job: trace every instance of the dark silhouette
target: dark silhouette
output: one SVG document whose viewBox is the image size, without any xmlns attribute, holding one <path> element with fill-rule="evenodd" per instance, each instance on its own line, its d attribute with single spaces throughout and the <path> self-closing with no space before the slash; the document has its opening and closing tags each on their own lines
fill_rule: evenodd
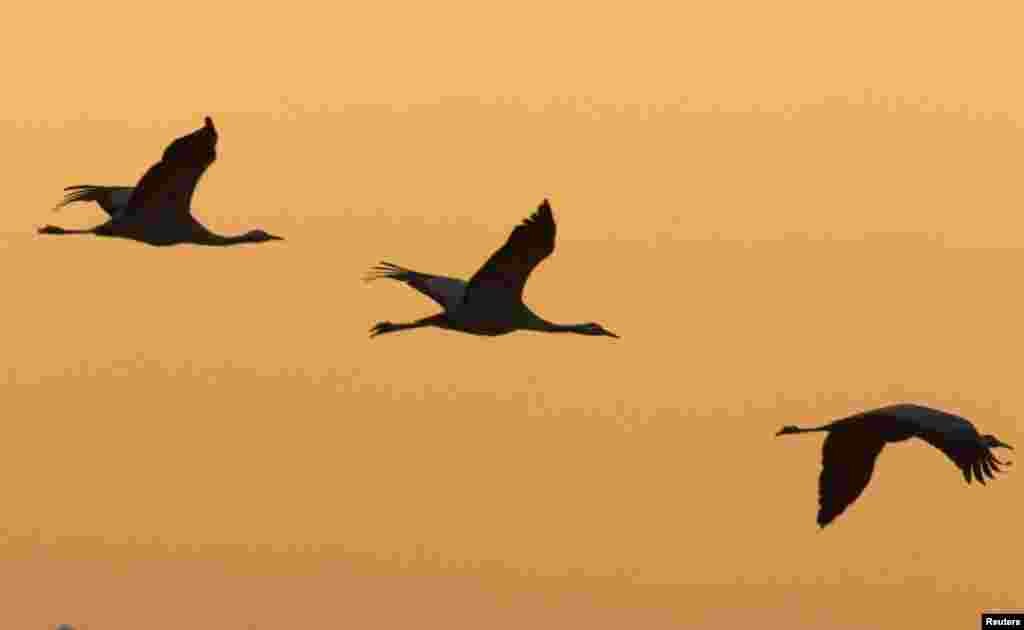
<svg viewBox="0 0 1024 630">
<path fill-rule="evenodd" d="M 54 207 L 55 211 L 71 203 L 78 202 L 95 202 L 112 218 L 117 214 L 127 208 L 130 199 L 134 191 L 134 187 L 114 186 L 82 185 L 68 186 L 64 190 L 69 191 L 58 205 Z"/>
<path fill-rule="evenodd" d="M 404 282 L 441 305 L 444 312 L 409 323 L 378 322 L 371 330 L 371 336 L 419 327 L 432 326 L 483 336 L 503 335 L 518 330 L 529 330 L 547 332 L 571 332 L 585 335 L 619 337 L 596 323 L 570 324 L 566 325 L 551 323 L 533 313 L 522 301 L 523 289 L 529 275 L 538 264 L 554 251 L 556 227 L 550 205 L 545 198 L 536 212 L 513 230 L 506 243 L 494 253 L 467 283 L 459 279 L 420 273 L 386 262 L 374 267 L 365 279 L 389 278 Z"/>
<path fill-rule="evenodd" d="M 912 404 L 897 404 L 861 413 L 816 428 L 783 427 L 775 436 L 821 431 L 828 433 L 823 446 L 823 465 L 819 480 L 819 510 L 816 523 L 823 528 L 830 523 L 858 498 L 870 480 L 876 459 L 887 442 L 897 442 L 917 437 L 942 451 L 960 470 L 969 485 L 972 476 L 985 485 L 985 476 L 994 479 L 993 471 L 1002 472 L 998 465 L 1011 465 L 995 458 L 989 449 L 997 447 L 1014 449 L 991 435 L 980 435 L 971 422 L 948 412 Z"/>
<path fill-rule="evenodd" d="M 151 167 L 132 190 L 119 187 L 76 186 L 77 192 L 70 193 L 58 207 L 72 201 L 87 200 L 96 201 L 112 216 L 107 222 L 91 229 L 74 230 L 48 225 L 38 230 L 40 234 L 91 234 L 102 236 L 126 238 L 157 246 L 162 246 L 186 243 L 214 246 L 224 246 L 245 243 L 256 243 L 283 239 L 260 230 L 253 230 L 237 236 L 224 236 L 213 233 L 193 217 L 190 210 L 193 193 L 200 178 L 215 160 L 218 135 L 211 118 L 206 116 L 204 126 L 196 131 L 176 139 L 165 149 L 162 159 Z M 116 203 L 123 199 L 125 190 L 131 190 L 130 197 L 122 204 Z"/>
</svg>

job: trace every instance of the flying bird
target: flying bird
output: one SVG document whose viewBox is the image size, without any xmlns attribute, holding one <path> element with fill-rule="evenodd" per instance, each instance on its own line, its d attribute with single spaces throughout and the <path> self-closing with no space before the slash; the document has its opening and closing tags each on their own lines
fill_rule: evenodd
<svg viewBox="0 0 1024 630">
<path fill-rule="evenodd" d="M 915 404 L 896 404 L 864 412 L 812 428 L 785 426 L 776 435 L 816 432 L 828 432 L 823 446 L 822 467 L 819 479 L 819 510 L 816 521 L 822 529 L 846 510 L 861 494 L 871 479 L 876 459 L 886 443 L 902 441 L 916 437 L 939 449 L 959 468 L 969 485 L 973 478 L 985 485 L 985 478 L 994 479 L 993 471 L 1002 472 L 998 465 L 1008 466 L 1012 463 L 998 460 L 989 449 L 999 447 L 1014 450 L 991 434 L 980 435 L 971 422 L 951 413 Z"/>
<path fill-rule="evenodd" d="M 397 323 L 382 321 L 371 328 L 371 338 L 381 334 L 430 326 L 483 336 L 499 336 L 518 330 L 549 332 L 569 332 L 585 335 L 619 337 L 596 323 L 558 324 L 547 321 L 531 311 L 522 301 L 523 289 L 530 273 L 554 251 L 556 227 L 549 202 L 546 198 L 534 213 L 514 229 L 504 245 L 492 255 L 468 282 L 459 279 L 416 272 L 391 263 L 383 262 L 371 269 L 365 280 L 388 278 L 403 282 L 435 301 L 443 308 L 443 312 L 411 322 Z"/>
<path fill-rule="evenodd" d="M 95 201 L 111 216 L 107 222 L 89 229 L 75 230 L 48 225 L 38 230 L 39 234 L 89 234 L 130 239 L 156 246 L 162 246 L 186 243 L 215 246 L 283 240 L 262 230 L 252 230 L 241 235 L 225 236 L 214 233 L 200 223 L 191 213 L 191 200 L 199 180 L 216 158 L 218 135 L 211 118 L 207 115 L 202 128 L 176 139 L 167 146 L 160 161 L 149 168 L 134 188 L 82 185 L 66 188 L 71 191 L 57 207 L 76 201 Z"/>
<path fill-rule="evenodd" d="M 121 186 L 75 185 L 64 188 L 67 193 L 60 203 L 53 210 L 57 210 L 71 203 L 78 202 L 96 202 L 111 218 L 125 209 L 134 191 L 134 187 Z"/>
</svg>

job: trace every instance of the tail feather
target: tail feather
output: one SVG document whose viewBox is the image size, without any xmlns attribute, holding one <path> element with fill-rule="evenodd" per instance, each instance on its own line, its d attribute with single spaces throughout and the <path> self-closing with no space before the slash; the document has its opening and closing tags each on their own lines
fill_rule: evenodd
<svg viewBox="0 0 1024 630">
<path fill-rule="evenodd" d="M 390 278 L 402 281 L 408 281 L 417 273 L 408 269 L 389 262 L 383 262 L 371 268 L 364 278 L 365 283 L 382 278 Z"/>
<path fill-rule="evenodd" d="M 93 185 L 76 185 L 63 188 L 66 191 L 71 191 L 66 194 L 60 203 L 55 206 L 52 210 L 57 211 L 68 204 L 81 201 L 88 202 L 93 201 L 99 203 L 107 193 L 109 187 Z"/>
<path fill-rule="evenodd" d="M 113 217 L 117 213 L 121 211 L 130 198 L 133 191 L 133 187 L 115 186 L 85 185 L 74 185 L 65 188 L 66 194 L 60 203 L 53 208 L 54 212 L 71 203 L 78 202 L 95 202 L 108 214 Z"/>
</svg>

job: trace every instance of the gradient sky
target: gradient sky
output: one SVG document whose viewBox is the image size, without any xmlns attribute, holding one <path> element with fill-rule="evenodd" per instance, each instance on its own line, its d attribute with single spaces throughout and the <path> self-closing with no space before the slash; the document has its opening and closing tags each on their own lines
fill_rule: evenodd
<svg viewBox="0 0 1024 630">
<path fill-rule="evenodd" d="M 914 401 L 957 411 L 1011 444 L 1020 445 L 1021 253 L 1019 158 L 1024 142 L 1019 3 L 866 2 L 840 10 L 809 2 L 632 3 L 616 9 L 585 3 L 290 3 L 234 9 L 188 1 L 159 6 L 99 1 L 80 5 L 21 4 L 9 8 L 0 53 L 8 60 L 0 139 L 8 157 L 0 240 L 8 261 L 3 345 L 8 361 L 0 476 L 7 480 L 0 580 L 9 585 L 0 627 L 46 628 L 65 621 L 85 630 L 200 628 L 720 628 L 725 621 L 794 628 L 970 627 L 984 608 L 1022 606 L 1019 479 L 1013 471 L 984 487 L 967 487 L 947 459 L 923 442 L 887 446 L 865 495 L 823 533 L 814 524 L 821 437 L 772 438 L 781 424 L 819 423 L 887 402 Z M 559 229 L 557 250 L 531 277 L 524 299 L 539 313 L 558 322 L 599 321 L 623 339 L 516 334 L 493 340 L 426 329 L 367 340 L 372 323 L 428 316 L 435 305 L 404 285 L 360 280 L 379 259 L 438 274 L 468 277 L 544 197 L 550 197 Z M 214 230 L 229 233 L 260 227 L 289 240 L 255 247 L 162 249 L 89 237 L 38 237 L 38 225 L 88 226 L 102 220 L 95 205 L 49 211 L 67 184 L 133 184 L 170 141 L 200 125 L 211 114 L 220 130 L 219 158 L 196 189 L 194 213 Z"/>
</svg>

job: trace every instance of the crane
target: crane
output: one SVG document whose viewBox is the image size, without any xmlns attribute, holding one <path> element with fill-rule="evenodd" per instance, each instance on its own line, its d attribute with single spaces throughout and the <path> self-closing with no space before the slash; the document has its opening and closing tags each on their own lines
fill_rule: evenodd
<svg viewBox="0 0 1024 630">
<path fill-rule="evenodd" d="M 536 266 L 554 251 L 556 228 L 549 200 L 544 199 L 535 212 L 513 229 L 505 244 L 492 255 L 468 282 L 454 278 L 421 273 L 391 263 L 383 262 L 372 268 L 366 279 L 388 278 L 403 282 L 438 303 L 444 310 L 440 313 L 411 322 L 397 323 L 382 321 L 371 328 L 371 338 L 381 334 L 430 326 L 483 336 L 499 336 L 518 330 L 549 332 L 568 332 L 592 336 L 619 337 L 597 323 L 563 324 L 552 323 L 535 314 L 523 303 L 522 294 L 527 279 Z"/>
<path fill-rule="evenodd" d="M 215 160 L 218 135 L 211 118 L 207 115 L 202 128 L 174 140 L 165 150 L 161 160 L 149 168 L 132 191 L 127 200 L 118 208 L 115 202 L 124 196 L 124 187 L 82 187 L 65 197 L 64 203 L 80 200 L 96 200 L 112 215 L 108 221 L 91 229 L 75 230 L 48 225 L 38 229 L 39 234 L 89 234 L 130 239 L 156 246 L 164 246 L 185 243 L 213 246 L 225 246 L 246 243 L 257 243 L 284 239 L 261 230 L 252 230 L 241 235 L 225 236 L 214 233 L 200 223 L 191 213 L 190 207 L 194 191 L 200 178 Z"/>
<path fill-rule="evenodd" d="M 828 432 L 823 446 L 822 467 L 819 479 L 819 510 L 816 523 L 822 528 L 828 525 L 859 497 L 871 479 L 876 459 L 886 443 L 903 441 L 916 436 L 943 452 L 960 470 L 969 485 L 973 478 L 985 485 L 985 478 L 994 479 L 993 471 L 1002 472 L 998 465 L 1008 466 L 1012 463 L 998 460 L 989 449 L 999 447 L 1014 450 L 991 434 L 980 435 L 971 422 L 955 414 L 917 404 L 895 404 L 863 412 L 815 428 L 802 428 L 790 425 L 782 428 L 775 436 L 814 432 Z"/>
</svg>

